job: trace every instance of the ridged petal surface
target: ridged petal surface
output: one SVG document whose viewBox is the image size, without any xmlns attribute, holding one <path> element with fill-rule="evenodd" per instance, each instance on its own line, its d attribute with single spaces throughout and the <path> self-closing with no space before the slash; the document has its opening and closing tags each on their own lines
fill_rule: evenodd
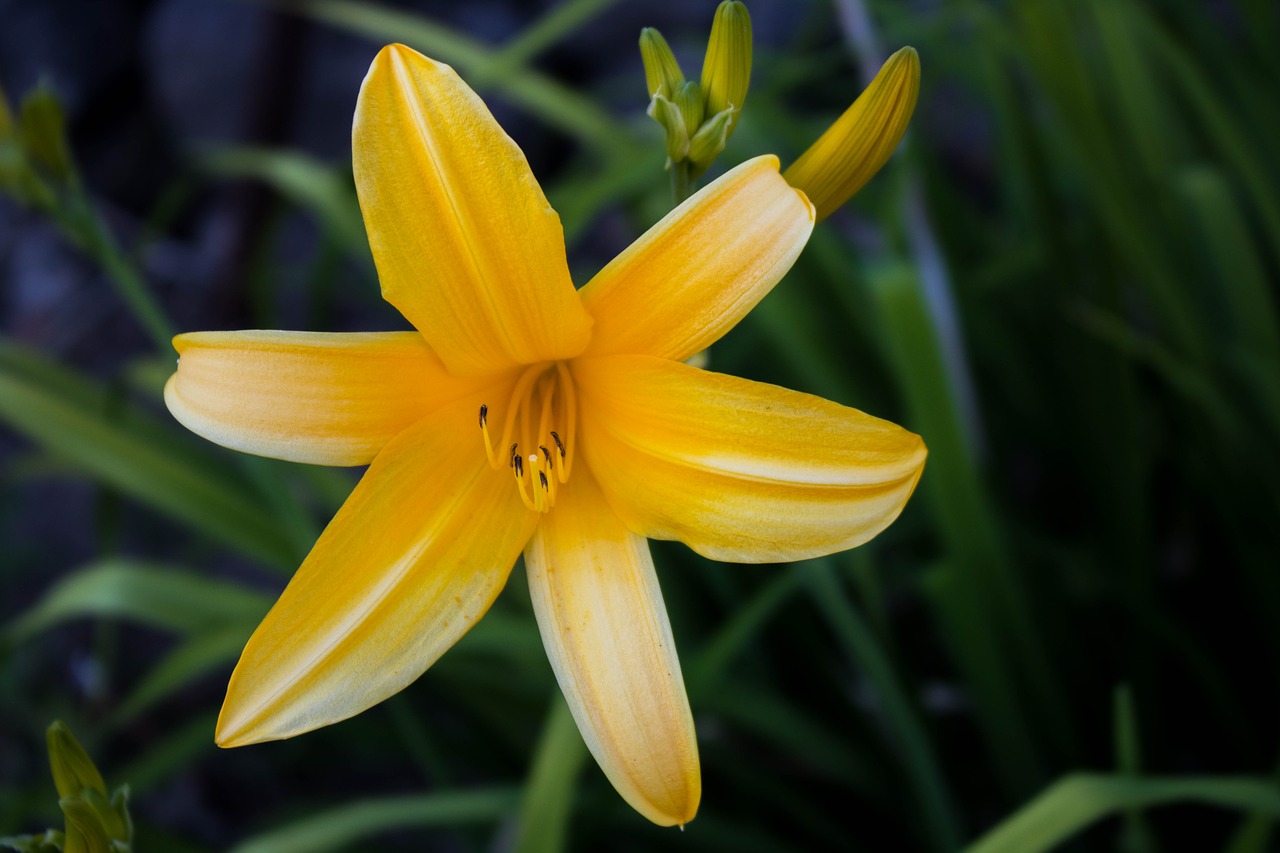
<svg viewBox="0 0 1280 853">
<path fill-rule="evenodd" d="M 899 514 L 921 474 L 926 452 L 920 438 L 897 425 L 811 395 L 650 357 L 616 356 L 574 362 L 583 408 L 581 447 L 610 504 L 632 531 L 651 538 L 678 540 L 711 559 L 741 562 L 789 561 L 824 555 L 859 545 L 885 528 Z"/>
<path fill-rule="evenodd" d="M 504 584 L 538 519 L 522 505 L 507 470 L 492 471 L 481 445 L 475 418 L 482 396 L 443 407 L 398 436 L 380 453 L 247 644 L 230 682 L 215 736 L 221 746 L 235 746 L 288 737 L 345 719 L 391 696 L 413 681 L 482 617 Z"/>
<path fill-rule="evenodd" d="M 173 343 L 180 356 L 177 371 L 165 386 L 165 402 L 176 419 L 192 431 L 216 443 L 240 451 L 292 461 L 336 466 L 368 464 L 393 437 L 443 404 L 475 390 L 476 381 L 453 378 L 417 332 L 341 334 L 269 331 L 195 332 L 177 336 Z"/>
<path fill-rule="evenodd" d="M 815 218 L 811 204 L 779 176 L 777 159 L 769 154 L 746 162 L 709 184 L 662 219 L 597 274 L 582 290 L 582 300 L 596 321 L 588 354 L 636 353 L 683 360 L 714 343 L 742 319 L 788 271 L 809 238 Z"/>
<path fill-rule="evenodd" d="M 590 751 L 618 792 L 641 814 L 659 825 L 685 824 L 695 816 L 700 798 L 700 768 L 693 724 L 671 630 L 646 540 L 628 531 L 601 496 L 587 469 L 581 468 L 561 491 L 555 508 L 540 525 L 524 554 L 532 601 L 546 650 L 563 692 Z"/>
<path fill-rule="evenodd" d="M 547 202 L 520 149 L 499 126 L 483 103 L 452 69 L 400 45 L 387 46 L 377 55 L 360 91 L 353 129 L 353 167 L 360 203 L 384 296 L 419 330 L 452 373 L 481 375 L 524 363 L 571 357 L 586 347 L 591 323 L 569 278 L 560 219 Z"/>
</svg>

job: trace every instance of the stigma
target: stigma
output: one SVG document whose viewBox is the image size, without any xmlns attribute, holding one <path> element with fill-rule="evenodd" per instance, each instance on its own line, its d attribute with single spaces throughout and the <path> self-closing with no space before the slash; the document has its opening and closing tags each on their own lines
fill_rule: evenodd
<svg viewBox="0 0 1280 853">
<path fill-rule="evenodd" d="M 554 507 L 559 486 L 567 482 L 572 471 L 577 409 L 576 391 L 570 371 L 562 362 L 546 362 L 530 366 L 521 374 L 505 404 L 493 406 L 495 433 L 490 432 L 490 406 L 486 403 L 480 406 L 478 419 L 488 460 L 494 470 L 508 469 L 524 504 L 535 512 L 547 512 Z M 496 429 L 499 417 L 502 425 L 500 435 Z"/>
</svg>

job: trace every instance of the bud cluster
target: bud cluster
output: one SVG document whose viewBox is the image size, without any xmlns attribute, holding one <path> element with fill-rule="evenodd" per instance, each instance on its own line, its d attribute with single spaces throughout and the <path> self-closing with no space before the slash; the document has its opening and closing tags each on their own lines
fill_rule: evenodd
<svg viewBox="0 0 1280 853">
<path fill-rule="evenodd" d="M 133 827 L 127 806 L 128 788 L 122 785 L 109 798 L 103 777 L 87 753 L 64 723 L 56 721 L 47 728 L 46 737 L 49 759 L 60 806 L 65 818 L 65 831 L 49 830 L 39 835 L 0 838 L 0 847 L 35 853 L 128 853 L 132 848 Z M 0 114 L 0 135 L 5 130 L 3 123 L 8 114 Z"/>
<path fill-rule="evenodd" d="M 686 80 L 669 45 L 656 29 L 646 27 L 640 35 L 640 48 L 650 99 L 648 114 L 664 128 L 668 167 L 681 164 L 693 177 L 706 170 L 723 150 L 737 123 L 749 86 L 752 49 L 751 23 L 745 5 L 737 0 L 724 0 L 717 9 L 706 51 L 700 82 Z"/>
</svg>

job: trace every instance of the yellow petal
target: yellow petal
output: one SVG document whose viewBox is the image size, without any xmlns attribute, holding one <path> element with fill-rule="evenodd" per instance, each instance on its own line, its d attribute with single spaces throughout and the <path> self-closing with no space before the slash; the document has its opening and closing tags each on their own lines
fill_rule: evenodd
<svg viewBox="0 0 1280 853">
<path fill-rule="evenodd" d="M 174 345 L 180 356 L 177 371 L 165 387 L 165 402 L 177 421 L 203 437 L 236 450 L 293 461 L 330 465 L 368 464 L 389 440 L 439 406 L 475 390 L 476 381 L 451 378 L 417 332 L 338 334 L 267 331 L 189 333 L 175 337 Z"/>
<path fill-rule="evenodd" d="M 525 509 L 507 471 L 490 469 L 475 420 L 480 396 L 445 406 L 393 439 L 376 459 L 248 643 L 233 674 L 217 726 L 216 741 L 225 747 L 290 737 L 350 717 L 403 689 L 476 623 L 499 592 L 536 523 L 536 514 Z"/>
<path fill-rule="evenodd" d="M 421 332 L 452 373 L 481 374 L 524 363 L 570 357 L 582 351 L 590 335 L 590 319 L 580 304 L 569 275 L 560 220 L 547 202 L 521 151 L 499 126 L 480 99 L 452 70 L 401 45 L 390 45 L 377 55 L 363 84 L 357 104 L 353 132 L 353 166 L 359 198 L 384 295 Z"/>
<path fill-rule="evenodd" d="M 555 509 L 545 517 L 526 549 L 525 558 L 533 605 L 547 654 L 585 742 L 610 781 L 627 802 L 648 819 L 663 826 L 689 822 L 697 811 L 701 790 L 696 737 L 668 619 L 646 540 L 628 531 L 609 508 L 587 470 L 579 469 L 560 493 Z"/>
<path fill-rule="evenodd" d="M 784 561 L 820 556 L 861 544 L 885 528 L 900 512 L 921 474 L 926 452 L 919 437 L 891 423 L 810 395 L 643 356 L 615 356 L 574 362 L 581 406 L 580 445 L 610 504 L 631 530 L 648 537 L 683 541 L 697 552 L 714 559 L 742 562 Z"/>
<path fill-rule="evenodd" d="M 718 340 L 755 306 L 787 272 L 806 242 L 813 226 L 813 208 L 779 176 L 777 158 L 767 154 L 739 165 L 677 207 L 595 276 L 582 291 L 583 302 L 596 321 L 589 354 L 640 353 L 682 361 Z"/>
<path fill-rule="evenodd" d="M 919 58 L 914 48 L 907 47 L 898 51 L 886 61 L 875 78 L 848 109 L 784 174 L 788 182 L 806 193 L 817 209 L 819 219 L 825 218 L 845 203 L 881 168 L 893 153 L 905 132 L 917 100 L 920 76 Z"/>
</svg>

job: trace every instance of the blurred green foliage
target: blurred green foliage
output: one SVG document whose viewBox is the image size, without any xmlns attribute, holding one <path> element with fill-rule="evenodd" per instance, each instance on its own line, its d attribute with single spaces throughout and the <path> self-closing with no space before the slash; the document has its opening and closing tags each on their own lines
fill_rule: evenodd
<svg viewBox="0 0 1280 853">
<path fill-rule="evenodd" d="M 679 546 L 655 545 L 703 749 L 705 804 L 678 842 L 689 849 L 1047 850 L 1073 837 L 1076 849 L 1267 851 L 1279 811 L 1276 672 L 1280 666 L 1280 595 L 1275 526 L 1280 500 L 1280 165 L 1273 148 L 1280 133 L 1280 12 L 1271 1 L 948 0 L 934 5 L 870 3 L 886 45 L 915 45 L 925 70 L 913 136 L 881 176 L 820 229 L 786 281 L 710 354 L 715 368 L 814 392 L 903 423 L 924 436 L 931 453 L 920 491 L 896 526 L 863 549 L 797 566 L 735 567 L 706 563 Z M 125 757 L 109 775 L 133 785 L 140 848 L 198 850 L 204 842 L 147 822 L 146 799 L 174 780 L 210 773 L 238 794 L 237 851 L 362 849 L 370 837 L 418 850 L 423 832 L 448 833 L 448 849 L 647 849 L 677 841 L 631 813 L 589 761 L 562 707 L 518 576 L 477 628 L 404 695 L 352 721 L 285 743 L 218 755 L 210 737 L 221 682 L 248 634 L 351 481 L 337 474 L 242 457 L 193 440 L 163 414 L 152 360 L 105 388 L 42 355 L 0 340 L 0 417 L 46 464 L 15 465 L 6 478 L 73 475 L 154 511 L 188 533 L 188 568 L 131 561 L 105 536 L 101 560 L 50 580 L 42 599 L 8 619 L 0 638 L 0 708 L 6 727 L 37 742 L 49 718 L 72 718 L 89 745 Z M 610 6 L 610 0 L 568 0 L 507 44 L 496 47 L 401 11 L 348 0 L 311 0 L 299 12 L 379 44 L 397 39 L 452 64 L 480 93 L 522 108 L 574 143 L 574 157 L 547 187 L 573 249 L 605 210 L 624 210 L 637 235 L 666 209 L 660 132 L 646 121 L 638 52 L 635 111 L 622 118 L 529 64 Z M 751 98 L 723 161 L 775 150 L 787 164 L 859 91 L 843 44 L 832 40 L 834 8 L 819 2 L 793 5 L 803 24 L 780 50 L 757 45 Z M 332 169 L 291 150 L 216 150 L 200 164 L 210 181 L 250 174 L 307 217 L 375 285 L 346 168 Z M 112 675 L 119 636 L 139 625 L 172 637 L 138 681 L 113 685 L 113 701 L 83 708 L 59 692 L 33 691 L 41 639 L 69 620 L 94 620 L 89 652 Z M 70 238 L 100 262 L 157 340 L 168 325 L 72 180 L 47 202 Z M 0 780 L 0 832 L 22 832 L 51 821 L 43 776 Z M 265 568 L 261 579 L 213 576 L 209 557 L 231 550 Z M 328 286 L 332 256 L 314 271 L 317 292 Z M 52 177 L 76 175 L 64 150 Z"/>
</svg>

